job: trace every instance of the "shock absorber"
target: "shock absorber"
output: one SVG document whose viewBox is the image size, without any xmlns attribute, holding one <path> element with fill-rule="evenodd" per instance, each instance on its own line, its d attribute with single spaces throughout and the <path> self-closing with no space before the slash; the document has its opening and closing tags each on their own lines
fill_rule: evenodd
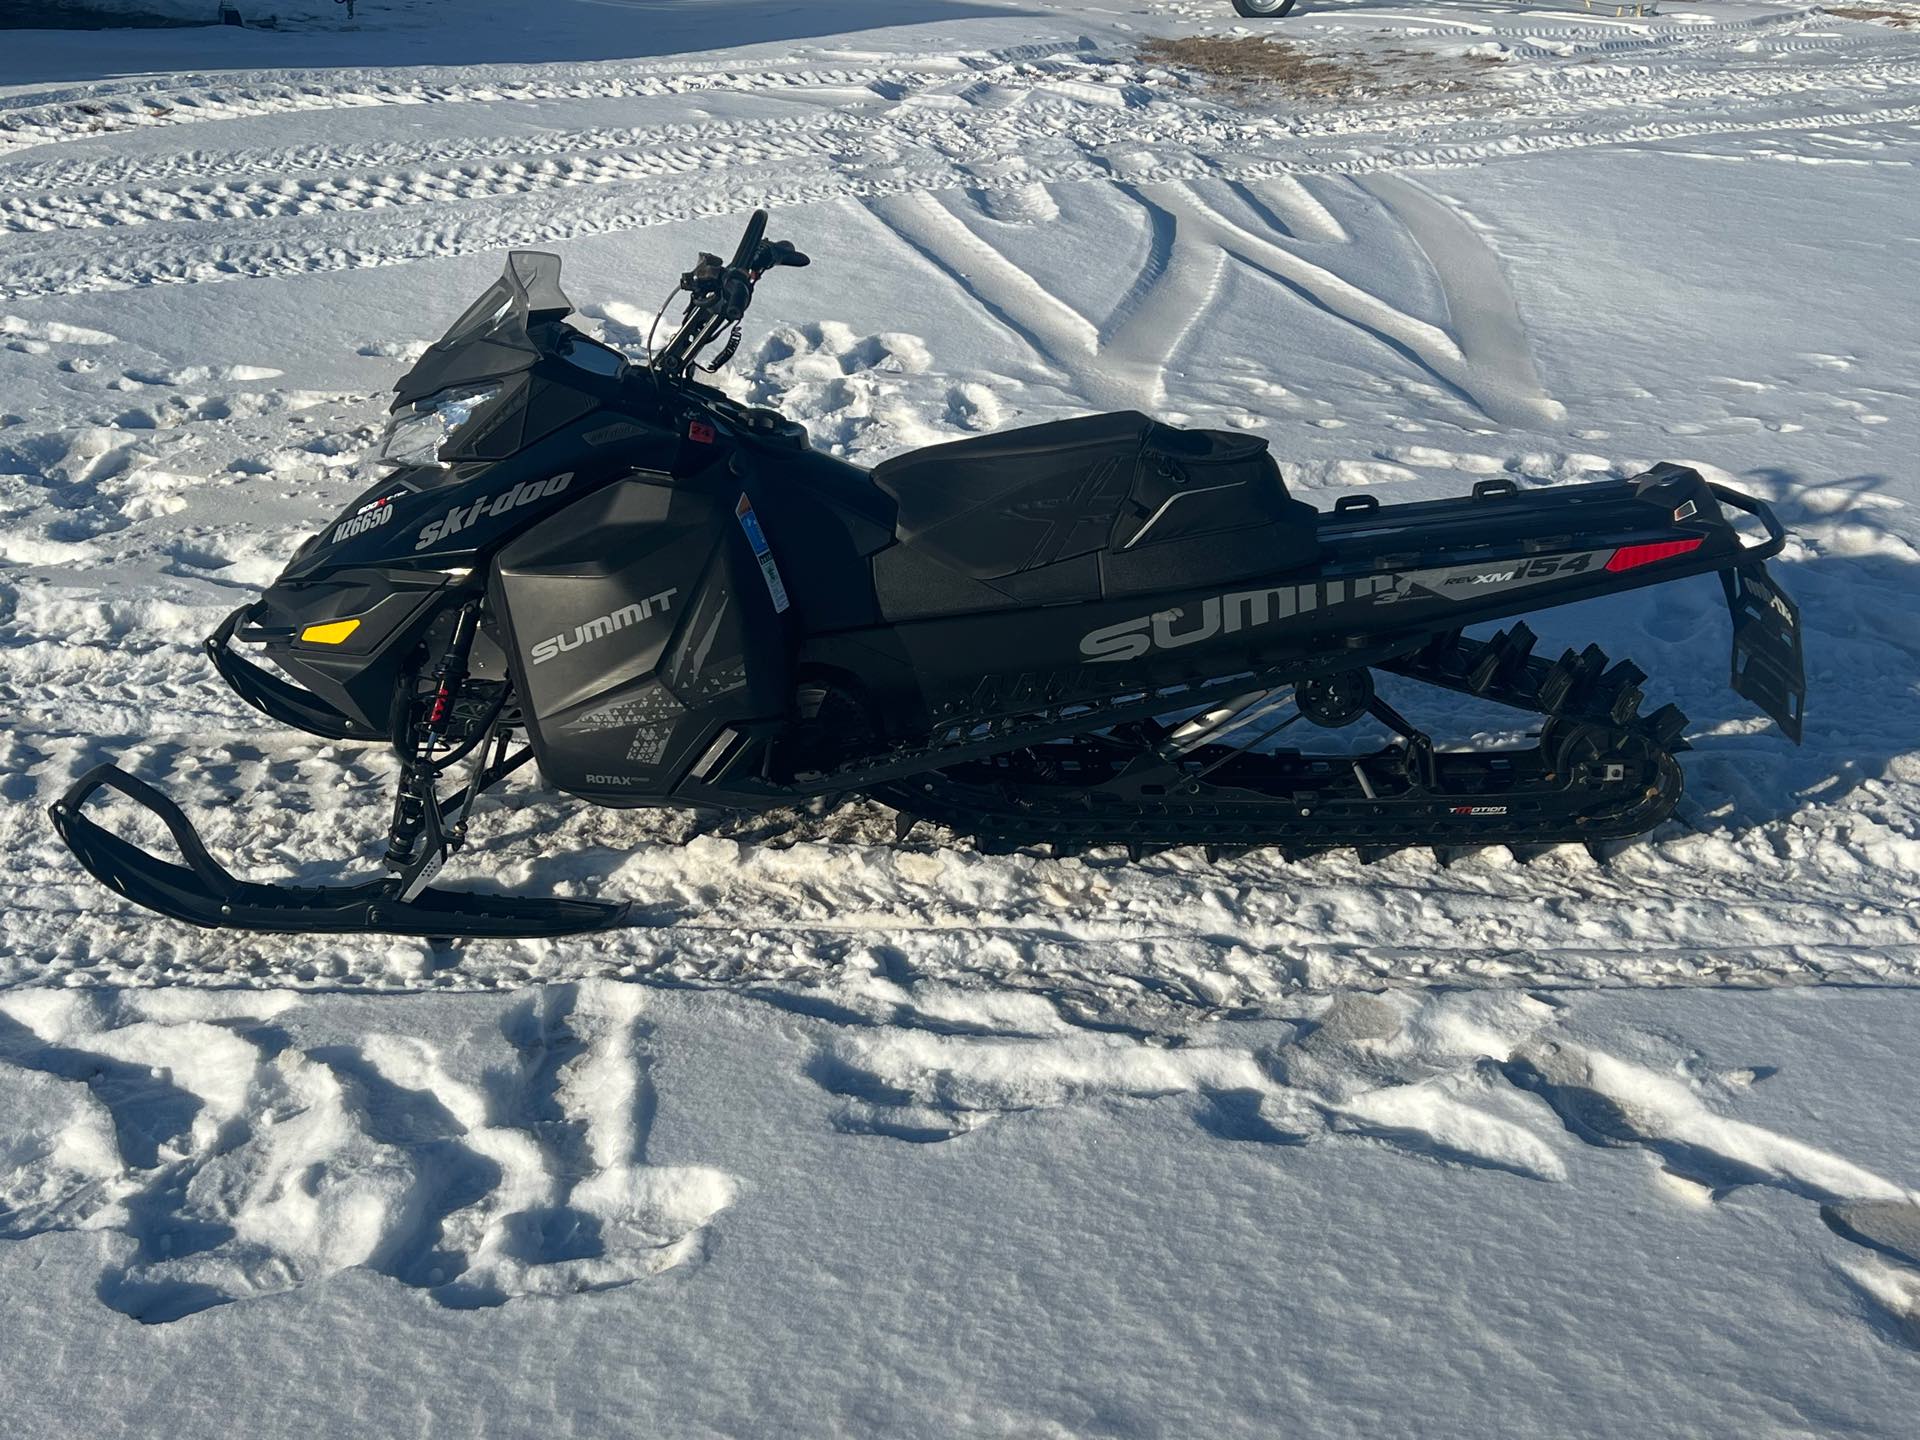
<svg viewBox="0 0 1920 1440">
<path fill-rule="evenodd" d="M 478 601 L 463 606 L 456 614 L 453 631 L 433 675 L 433 690 L 422 719 L 409 721 L 402 774 L 390 828 L 386 864 L 395 871 L 406 871 L 420 861 L 422 838 L 432 832 L 428 844 L 440 849 L 438 800 L 434 782 L 436 772 L 431 762 L 435 749 L 443 742 L 460 692 L 468 676 L 470 653 L 478 623 Z"/>
</svg>

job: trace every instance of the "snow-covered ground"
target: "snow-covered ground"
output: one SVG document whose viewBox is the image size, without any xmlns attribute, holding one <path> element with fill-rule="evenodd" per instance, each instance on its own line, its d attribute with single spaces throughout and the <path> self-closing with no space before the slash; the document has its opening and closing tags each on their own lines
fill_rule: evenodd
<svg viewBox="0 0 1920 1440">
<path fill-rule="evenodd" d="M 1264 27 L 1211 0 L 927 0 L 770 4 L 392 0 L 347 29 L 7 32 L 0 78 L 0 875 L 0 1397 L 11 1433 L 1264 1435 L 1909 1434 L 1919 1359 L 1920 706 L 1920 30 L 1912 4 L 1866 18 L 1739 0 L 1622 17 L 1570 8 L 1324 2 Z M 393 378 L 520 244 L 557 249 L 587 320 L 629 346 L 695 249 L 723 249 L 756 203 L 817 262 L 766 284 L 732 382 L 853 458 L 1101 406 L 1263 433 L 1304 498 L 1448 496 L 1491 474 L 1542 485 L 1681 460 L 1771 500 L 1795 532 L 1776 571 L 1804 608 L 1811 670 L 1807 744 L 1792 748 L 1725 688 L 1725 610 L 1710 580 L 1542 616 L 1546 644 L 1602 642 L 1692 716 L 1687 797 L 1673 822 L 1602 870 L 1584 854 L 1319 860 L 986 856 L 922 832 L 900 848 L 877 808 L 723 826 L 564 805 L 529 779 L 483 812 L 457 876 L 637 900 L 638 928 L 585 942 L 463 945 L 203 935 L 132 910 L 80 876 L 44 822 L 47 800 L 103 757 L 165 781 L 241 869 L 318 879 L 367 854 L 384 822 L 391 761 L 269 728 L 204 666 L 197 641 L 359 487 Z M 1142 39 L 1245 28 L 1340 56 L 1358 88 L 1329 100 L 1209 84 L 1141 58 Z"/>
</svg>

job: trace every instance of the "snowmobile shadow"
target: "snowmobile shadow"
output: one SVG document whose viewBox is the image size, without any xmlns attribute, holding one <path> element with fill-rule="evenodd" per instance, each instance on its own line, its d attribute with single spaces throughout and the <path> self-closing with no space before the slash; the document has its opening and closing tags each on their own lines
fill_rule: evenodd
<svg viewBox="0 0 1920 1440">
<path fill-rule="evenodd" d="M 1537 654 L 1554 654 L 1598 639 L 1614 658 L 1632 660 L 1648 672 L 1643 711 L 1674 701 L 1687 715 L 1686 792 L 1672 820 L 1652 834 L 1655 841 L 1687 830 L 1739 837 L 1809 809 L 1834 805 L 1917 749 L 1910 678 L 1920 670 L 1920 554 L 1900 536 L 1852 511 L 1844 524 L 1796 499 L 1775 503 L 1791 532 L 1819 546 L 1786 562 L 1774 561 L 1775 573 L 1799 605 L 1808 664 L 1809 691 L 1803 744 L 1796 746 L 1728 687 L 1727 655 L 1731 631 L 1722 589 L 1714 576 L 1538 612 L 1526 619 L 1540 637 Z M 1424 725 L 1437 717 L 1441 745 L 1494 714 L 1465 697 L 1436 696 L 1421 687 L 1381 686 Z M 1815 492 L 1837 508 L 1844 492 L 1869 496 L 1885 477 L 1864 476 Z M 1766 476 L 1792 497 L 1809 487 L 1771 473 Z"/>
<path fill-rule="evenodd" d="M 1789 497 L 1776 505 L 1791 533 L 1819 548 L 1775 568 L 1800 607 L 1809 674 L 1809 692 L 1804 743 L 1795 748 L 1770 725 L 1742 723 L 1744 703 L 1729 695 L 1720 665 L 1700 666 L 1682 677 L 1690 694 L 1679 702 L 1692 718 L 1692 751 L 1683 757 L 1690 795 L 1680 814 L 1695 827 L 1746 833 L 1813 807 L 1834 806 L 1864 784 L 1885 778 L 1891 766 L 1920 746 L 1913 722 L 1912 678 L 1920 669 L 1920 553 L 1866 508 L 1886 477 L 1865 475 L 1817 488 L 1782 472 L 1760 472 Z M 1681 622 L 1678 614 L 1651 616 L 1647 630 L 1657 636 Z M 1678 672 L 1650 663 L 1654 686 Z M 1677 589 L 1705 589 L 1710 607 L 1718 592 L 1701 581 Z M 1705 635 L 1726 634 L 1722 609 Z"/>
</svg>

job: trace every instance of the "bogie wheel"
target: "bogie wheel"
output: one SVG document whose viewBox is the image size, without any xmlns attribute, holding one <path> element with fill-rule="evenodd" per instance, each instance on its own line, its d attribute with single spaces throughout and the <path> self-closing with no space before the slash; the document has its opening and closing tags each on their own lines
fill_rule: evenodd
<svg viewBox="0 0 1920 1440">
<path fill-rule="evenodd" d="M 1285 16 L 1293 10 L 1298 0 L 1233 0 L 1235 10 L 1241 16 L 1251 18 L 1278 19 Z"/>
<path fill-rule="evenodd" d="M 1539 743 L 1541 750 L 1558 774 L 1584 775 L 1587 784 L 1616 783 L 1626 777 L 1627 771 L 1638 769 L 1646 750 L 1645 743 L 1635 736 L 1617 735 L 1603 728 L 1578 722 L 1554 719 L 1542 727 Z"/>
</svg>

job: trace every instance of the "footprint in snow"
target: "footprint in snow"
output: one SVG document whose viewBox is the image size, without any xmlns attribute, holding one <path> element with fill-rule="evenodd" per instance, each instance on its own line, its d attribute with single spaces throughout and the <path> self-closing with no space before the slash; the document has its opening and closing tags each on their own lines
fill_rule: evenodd
<svg viewBox="0 0 1920 1440">
<path fill-rule="evenodd" d="M 376 1271 L 454 1308 L 490 1307 L 529 1294 L 561 1295 L 621 1287 L 702 1258 L 708 1223 L 733 1200 L 732 1178 L 710 1167 L 650 1164 L 645 1153 L 655 1108 L 641 990 L 593 983 L 538 991 L 500 1022 L 498 1061 L 475 1077 L 452 1073 L 439 1046 L 413 1036 L 378 1032 L 302 1049 L 275 1020 L 289 998 L 231 996 L 90 998 L 57 992 L 18 993 L 0 1002 L 0 1068 L 15 1099 L 0 1122 L 0 1241 L 82 1228 L 115 1230 L 126 1240 L 97 1284 L 102 1302 L 147 1324 L 168 1322 L 216 1306 L 300 1288 L 352 1267 Z"/>
</svg>

